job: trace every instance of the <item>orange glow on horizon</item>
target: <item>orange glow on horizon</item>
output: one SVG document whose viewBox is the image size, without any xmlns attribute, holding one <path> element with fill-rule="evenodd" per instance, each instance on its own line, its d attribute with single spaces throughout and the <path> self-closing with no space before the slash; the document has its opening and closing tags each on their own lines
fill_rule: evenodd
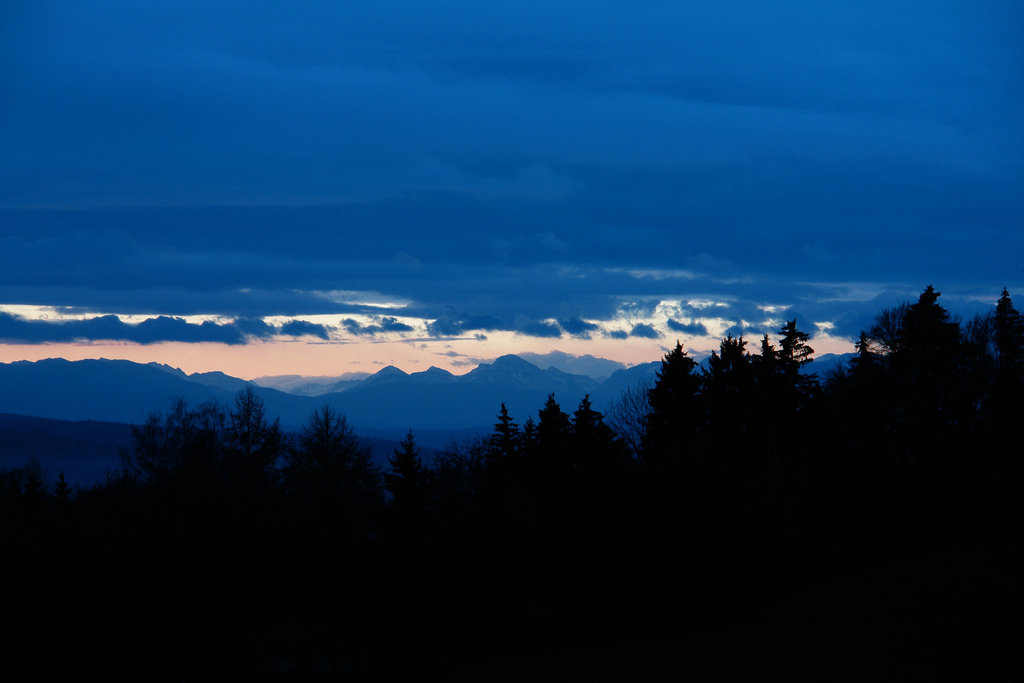
<svg viewBox="0 0 1024 683">
<path fill-rule="evenodd" d="M 31 361 L 53 358 L 72 360 L 103 358 L 128 360 L 141 363 L 156 362 L 179 368 L 187 373 L 219 371 L 244 379 L 273 375 L 335 376 L 350 372 L 373 373 L 387 365 L 393 365 L 407 372 L 418 372 L 434 365 L 459 375 L 479 365 L 503 354 L 531 352 L 543 354 L 555 350 L 575 355 L 588 354 L 632 365 L 659 360 L 676 340 L 665 337 L 658 340 L 632 338 L 624 340 L 601 338 L 589 340 L 523 337 L 512 333 L 496 333 L 484 341 L 472 338 L 425 340 L 354 341 L 350 343 L 330 343 L 301 340 L 257 341 L 246 345 L 170 342 L 147 345 L 124 342 L 26 344 L 0 344 L 0 362 Z M 817 354 L 853 352 L 853 342 L 842 338 L 818 334 L 810 341 Z M 701 355 L 717 347 L 717 340 L 708 338 L 680 339 L 688 352 Z"/>
</svg>

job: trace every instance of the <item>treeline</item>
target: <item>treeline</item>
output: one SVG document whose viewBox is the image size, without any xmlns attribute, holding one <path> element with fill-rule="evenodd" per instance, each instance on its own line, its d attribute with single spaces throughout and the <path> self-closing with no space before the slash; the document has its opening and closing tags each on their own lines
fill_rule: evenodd
<svg viewBox="0 0 1024 683">
<path fill-rule="evenodd" d="M 1024 407 L 1024 321 L 1005 290 L 992 312 L 960 324 L 938 303 L 939 294 L 930 285 L 915 302 L 883 311 L 861 336 L 850 365 L 822 379 L 801 371 L 814 353 L 794 320 L 752 346 L 742 338 L 726 337 L 702 370 L 678 343 L 664 358 L 655 383 L 641 394 L 626 395 L 607 420 L 585 399 L 569 414 L 552 397 L 521 424 L 501 406 L 490 438 L 453 446 L 424 463 L 411 432 L 380 471 L 343 418 L 324 407 L 296 435 L 283 432 L 251 390 L 240 393 L 233 407 L 176 405 L 133 429 L 134 445 L 104 484 L 73 494 L 62 480 L 49 492 L 35 465 L 0 473 L 1 540 L 33 589 L 60 596 L 58 612 L 23 611 L 27 632 L 90 656 L 107 640 L 119 642 L 114 658 L 180 673 L 213 661 L 229 670 L 440 671 L 468 660 L 516 652 L 650 640 L 738 623 L 768 600 L 825 577 L 953 547 L 1019 548 L 1021 449 L 1017 425 Z M 108 639 L 89 626 L 97 613 L 111 616 Z"/>
</svg>

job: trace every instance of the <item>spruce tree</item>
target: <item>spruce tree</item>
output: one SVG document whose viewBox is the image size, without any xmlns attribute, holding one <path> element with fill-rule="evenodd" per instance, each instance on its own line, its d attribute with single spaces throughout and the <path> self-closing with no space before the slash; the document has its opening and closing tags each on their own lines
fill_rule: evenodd
<svg viewBox="0 0 1024 683">
<path fill-rule="evenodd" d="M 548 397 L 543 408 L 539 411 L 536 432 L 538 448 L 549 458 L 564 460 L 568 441 L 571 431 L 571 424 L 569 416 L 560 408 L 552 393 Z"/>
<path fill-rule="evenodd" d="M 593 472 L 608 472 L 622 468 L 629 458 L 625 445 L 605 422 L 602 413 L 593 409 L 588 394 L 581 401 L 572 418 L 572 428 L 576 467 Z"/>
<path fill-rule="evenodd" d="M 506 460 L 515 457 L 520 451 L 520 432 L 518 426 L 509 415 L 506 405 L 502 401 L 497 423 L 494 426 L 494 431 L 491 436 L 488 445 L 488 456 L 493 460 Z"/>
<path fill-rule="evenodd" d="M 895 355 L 904 361 L 916 366 L 919 371 L 929 372 L 933 369 L 948 367 L 958 361 L 961 336 L 959 325 L 950 319 L 948 312 L 937 302 L 941 293 L 934 290 L 933 285 L 928 285 L 917 301 L 908 308 L 902 322 L 900 333 L 899 349 Z"/>
<path fill-rule="evenodd" d="M 416 443 L 412 432 L 410 429 L 399 445 L 387 459 L 391 470 L 385 477 L 385 483 L 393 498 L 391 508 L 394 525 L 398 536 L 406 541 L 416 538 L 422 532 L 428 497 L 427 472 L 423 465 L 419 448 Z"/>
<path fill-rule="evenodd" d="M 1004 288 L 995 308 L 993 337 L 996 365 L 998 371 L 1005 376 L 1016 375 L 1024 368 L 1024 317 L 1016 309 L 1006 288 Z"/>
<path fill-rule="evenodd" d="M 55 498 L 60 505 L 66 505 L 70 500 L 72 491 L 70 486 L 67 483 L 63 470 L 60 470 L 54 493 Z"/>
<path fill-rule="evenodd" d="M 676 468 L 687 455 L 704 418 L 701 400 L 701 377 L 696 373 L 697 364 L 685 351 L 678 340 L 676 346 L 664 356 L 653 387 L 647 391 L 649 410 L 645 420 L 645 428 L 641 440 L 641 455 L 647 466 L 660 470 Z"/>
<path fill-rule="evenodd" d="M 746 415 L 749 410 L 748 404 L 750 399 L 754 394 L 754 378 L 750 356 L 745 347 L 747 343 L 742 337 L 736 338 L 729 335 L 721 341 L 718 352 L 712 352 L 702 379 L 702 388 L 708 400 L 708 408 L 711 421 L 720 428 L 743 430 L 747 427 Z"/>
<path fill-rule="evenodd" d="M 410 429 L 399 445 L 387 459 L 391 469 L 385 479 L 387 487 L 394 497 L 397 503 L 415 498 L 418 492 L 422 491 L 424 471 L 419 448 L 416 444 L 412 431 Z"/>
<path fill-rule="evenodd" d="M 796 327 L 796 319 L 794 318 L 784 324 L 780 331 L 781 336 L 778 356 L 787 374 L 793 374 L 799 371 L 799 367 L 811 361 L 814 353 L 813 349 L 808 345 L 809 335 Z"/>
</svg>

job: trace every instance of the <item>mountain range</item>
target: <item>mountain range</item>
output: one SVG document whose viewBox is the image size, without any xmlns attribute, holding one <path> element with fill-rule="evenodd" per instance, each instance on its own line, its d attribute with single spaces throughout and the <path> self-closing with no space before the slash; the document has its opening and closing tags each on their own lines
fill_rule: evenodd
<svg viewBox="0 0 1024 683">
<path fill-rule="evenodd" d="M 459 376 L 435 367 L 410 374 L 390 365 L 367 377 L 316 378 L 315 384 L 331 386 L 330 392 L 306 396 L 310 383 L 292 377 L 283 382 L 294 390 L 294 394 L 217 372 L 187 373 L 168 365 L 104 359 L 74 361 L 51 359 L 0 364 L 0 467 L 20 465 L 31 457 L 45 457 L 51 470 L 65 469 L 70 479 L 77 465 L 87 459 L 112 469 L 117 449 L 131 444 L 128 424 L 142 423 L 151 413 L 167 411 L 173 400 L 180 397 L 192 406 L 213 400 L 230 408 L 238 392 L 249 386 L 263 399 L 268 418 L 279 418 L 284 429 L 297 432 L 316 409 L 326 404 L 347 418 L 349 425 L 372 446 L 381 462 L 410 428 L 424 449 L 444 448 L 455 441 L 489 433 L 503 402 L 517 423 L 534 417 L 552 392 L 564 411 L 571 413 L 586 394 L 596 409 L 605 412 L 626 390 L 654 381 L 660 361 L 615 370 L 605 379 L 565 372 L 554 367 L 543 369 L 515 355 L 505 355 Z M 847 356 L 822 356 L 807 367 L 823 376 L 846 360 Z M 608 364 L 588 363 L 597 370 L 611 369 Z M 93 477 L 102 475 L 102 470 L 91 464 Z"/>
<path fill-rule="evenodd" d="M 51 359 L 0 364 L 0 412 L 64 420 L 90 420 L 138 424 L 153 412 L 165 411 L 177 396 L 193 405 L 212 400 L 230 406 L 239 391 L 250 386 L 263 400 L 269 417 L 279 417 L 283 426 L 298 429 L 318 407 L 326 404 L 346 416 L 351 426 L 373 430 L 403 429 L 462 429 L 489 428 L 503 403 L 521 421 L 537 412 L 551 392 L 567 412 L 571 412 L 586 394 L 599 409 L 608 405 L 625 389 L 654 374 L 660 364 L 656 362 L 619 370 L 603 381 L 550 368 L 543 370 L 515 355 L 506 355 L 460 376 L 436 367 L 410 374 L 390 365 L 362 380 L 343 380 L 333 385 L 336 390 L 316 396 L 289 393 L 217 372 L 187 374 L 167 365 L 103 359 L 74 361 Z"/>
<path fill-rule="evenodd" d="M 565 372 L 554 367 L 543 369 L 513 354 L 479 365 L 467 374 L 457 375 L 436 367 L 410 374 L 390 365 L 363 379 L 341 379 L 333 384 L 334 390 L 317 396 L 303 395 L 301 382 L 295 394 L 216 372 L 189 374 L 167 365 L 103 359 L 74 361 L 51 359 L 0 364 L 0 412 L 64 420 L 86 420 L 140 424 L 149 414 L 167 410 L 173 399 L 180 397 L 193 406 L 211 400 L 230 406 L 238 392 L 249 386 L 263 399 L 269 417 L 279 417 L 284 427 L 297 430 L 316 409 L 325 404 L 342 413 L 355 428 L 369 430 L 460 430 L 490 428 L 503 401 L 514 418 L 521 422 L 536 414 L 551 392 L 565 411 L 571 413 L 586 394 L 597 410 L 606 410 L 626 390 L 654 378 L 661 362 L 652 362 L 616 370 L 605 379 Z M 846 360 L 846 356 L 824 355 L 807 367 L 823 375 Z M 331 378 L 317 378 L 324 384 Z"/>
</svg>

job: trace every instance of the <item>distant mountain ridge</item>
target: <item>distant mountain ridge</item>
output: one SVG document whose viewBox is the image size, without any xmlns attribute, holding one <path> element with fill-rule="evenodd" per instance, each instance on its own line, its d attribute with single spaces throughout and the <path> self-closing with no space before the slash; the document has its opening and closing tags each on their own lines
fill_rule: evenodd
<svg viewBox="0 0 1024 683">
<path fill-rule="evenodd" d="M 589 394 L 596 409 L 604 411 L 626 390 L 645 382 L 652 382 L 660 365 L 660 360 L 615 371 L 604 381 L 551 368 L 543 369 L 515 355 L 505 355 L 460 376 L 435 367 L 411 374 L 391 365 L 364 379 L 339 381 L 341 390 L 313 396 L 285 392 L 217 372 L 188 374 L 166 365 L 106 359 L 74 361 L 55 359 L 0 364 L 0 412 L 64 420 L 88 420 L 138 424 L 154 412 L 164 412 L 178 396 L 193 405 L 213 400 L 230 407 L 239 391 L 251 386 L 263 400 L 269 417 L 279 417 L 284 427 L 298 429 L 316 409 L 325 404 L 343 414 L 354 428 L 370 430 L 458 430 L 489 429 L 504 402 L 515 420 L 521 423 L 538 412 L 551 392 L 566 412 L 572 412 L 584 396 Z M 844 363 L 845 357 L 828 357 L 821 364 L 822 371 Z M 814 362 L 806 370 L 818 370 Z"/>
<path fill-rule="evenodd" d="M 230 406 L 239 390 L 251 386 L 264 400 L 268 416 L 279 417 L 286 427 L 299 428 L 316 408 L 326 404 L 343 414 L 354 427 L 379 430 L 412 429 L 470 429 L 491 427 L 503 401 L 519 422 L 538 411 L 551 392 L 569 413 L 587 393 L 600 408 L 618 396 L 624 371 L 618 371 L 603 383 L 586 376 L 569 374 L 554 368 L 544 370 L 512 354 L 485 363 L 460 377 L 435 366 L 412 374 L 390 365 L 363 380 L 343 380 L 343 390 L 315 396 L 291 394 L 216 372 L 186 374 L 173 366 L 104 359 L 73 361 L 54 359 L 0 364 L 0 412 L 64 420 L 91 420 L 138 424 L 154 412 L 164 412 L 178 396 L 194 406 L 211 400 Z M 633 374 L 653 374 L 657 363 L 630 369 Z"/>
<path fill-rule="evenodd" d="M 503 401 L 518 424 L 536 416 L 550 392 L 570 414 L 587 393 L 596 409 L 606 411 L 626 390 L 654 383 L 660 360 L 615 371 L 604 381 L 551 368 L 543 369 L 519 357 L 508 354 L 458 376 L 436 366 L 410 374 L 390 365 L 365 379 L 339 380 L 343 390 L 315 396 L 288 393 L 216 372 L 187 374 L 172 366 L 106 359 L 75 361 L 51 359 L 0 364 L 0 468 L 19 466 L 35 456 L 43 463 L 51 483 L 61 469 L 74 484 L 98 483 L 105 472 L 117 468 L 117 450 L 131 445 L 130 424 L 138 424 L 155 412 L 166 412 L 175 398 L 182 398 L 193 406 L 213 400 L 230 409 L 239 390 L 250 386 L 262 397 L 269 417 L 279 417 L 285 430 L 298 431 L 313 411 L 326 403 L 345 416 L 352 428 L 370 446 L 381 466 L 408 429 L 412 429 L 426 456 L 453 443 L 490 433 Z M 804 368 L 821 376 L 846 362 L 851 354 L 824 357 Z M 290 383 L 293 388 L 304 386 L 298 377 Z"/>
</svg>

